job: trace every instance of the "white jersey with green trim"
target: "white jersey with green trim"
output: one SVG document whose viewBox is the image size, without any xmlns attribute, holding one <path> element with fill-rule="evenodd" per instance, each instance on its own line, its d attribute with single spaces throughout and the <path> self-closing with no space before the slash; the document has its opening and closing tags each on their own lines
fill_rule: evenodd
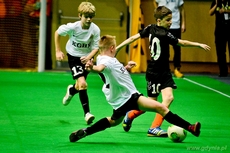
<svg viewBox="0 0 230 153">
<path fill-rule="evenodd" d="M 108 102 L 115 110 L 119 108 L 131 98 L 132 94 L 137 93 L 139 93 L 136 88 L 133 82 L 129 73 L 124 66 L 124 65 L 119 62 L 115 57 L 111 57 L 104 55 L 99 55 L 97 58 L 97 65 L 101 65 L 101 64 L 105 65 L 105 69 L 101 72 L 104 74 L 106 80 L 106 84 L 109 84 L 109 94 L 107 89 L 105 93 L 105 90 L 103 91 L 106 97 L 106 99 Z"/>
<path fill-rule="evenodd" d="M 60 26 L 57 31 L 59 35 L 64 36 L 68 35 L 69 37 L 69 39 L 66 44 L 66 52 L 75 57 L 79 57 L 86 56 L 94 49 L 98 49 L 98 43 L 100 39 L 100 30 L 98 26 L 96 24 L 92 23 L 91 24 L 89 28 L 90 29 L 82 29 L 81 22 L 82 21 L 77 21 L 77 22 L 65 24 Z"/>
</svg>

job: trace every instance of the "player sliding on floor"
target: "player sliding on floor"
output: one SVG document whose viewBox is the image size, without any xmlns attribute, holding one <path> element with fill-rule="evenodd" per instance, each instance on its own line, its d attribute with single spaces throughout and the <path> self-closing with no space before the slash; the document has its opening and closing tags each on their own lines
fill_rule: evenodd
<svg viewBox="0 0 230 153">
<path fill-rule="evenodd" d="M 105 84 L 109 84 L 107 88 L 108 96 L 104 89 L 103 91 L 108 102 L 113 108 L 113 113 L 111 117 L 106 117 L 101 119 L 91 126 L 86 128 L 83 128 L 71 133 L 69 137 L 70 142 L 75 142 L 82 138 L 106 129 L 111 127 L 119 125 L 122 121 L 126 113 L 131 110 L 137 110 L 157 112 L 163 116 L 165 120 L 172 124 L 179 126 L 187 130 L 197 137 L 200 135 L 200 131 L 201 125 L 199 122 L 192 124 L 186 121 L 177 115 L 172 113 L 166 106 L 154 100 L 148 98 L 139 93 L 134 84 L 127 69 L 115 58 L 116 52 L 116 43 L 115 36 L 106 35 L 102 36 L 99 42 L 100 55 L 97 59 L 97 65 L 93 65 L 92 61 L 88 61 L 86 65 L 86 70 L 94 71 L 99 73 L 103 73 L 105 77 Z"/>
</svg>

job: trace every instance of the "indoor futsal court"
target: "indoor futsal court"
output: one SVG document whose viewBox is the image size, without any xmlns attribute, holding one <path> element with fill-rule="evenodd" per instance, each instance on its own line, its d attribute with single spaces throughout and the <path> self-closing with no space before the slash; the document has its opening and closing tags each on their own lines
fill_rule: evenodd
<svg viewBox="0 0 230 153">
<path fill-rule="evenodd" d="M 147 137 L 147 131 L 150 126 L 155 114 L 148 112 L 135 119 L 129 132 L 124 131 L 121 124 L 117 126 L 89 136 L 74 143 L 70 143 L 68 138 L 70 133 L 81 128 L 87 127 L 83 115 L 83 111 L 77 94 L 68 106 L 62 106 L 62 99 L 65 94 L 67 85 L 73 82 L 69 72 L 44 72 L 40 73 L 34 72 L 8 71 L 0 70 L 0 102 L 1 106 L 0 125 L 0 152 L 5 153 L 56 153 L 60 152 L 67 153 L 91 153 L 95 152 L 104 153 L 165 153 L 208 152 L 218 153 L 219 152 L 230 152 L 230 144 L 229 140 L 230 136 L 230 123 L 229 125 L 230 111 L 229 107 L 230 101 L 230 83 L 222 81 L 214 77 L 206 75 L 191 75 L 187 74 L 185 77 L 180 79 L 174 78 L 178 88 L 174 92 L 174 101 L 170 108 L 172 112 L 179 115 L 194 124 L 197 121 L 201 122 L 201 133 L 198 138 L 189 133 L 182 143 L 174 143 L 168 138 L 161 138 Z M 93 73 L 88 76 L 88 92 L 91 111 L 96 117 L 94 122 L 104 117 L 112 115 L 112 109 L 106 101 L 104 96 L 101 90 L 102 86 L 102 81 L 96 73 Z M 139 91 L 146 95 L 145 82 L 145 74 L 131 74 L 134 82 Z M 166 129 L 170 124 L 164 121 L 161 128 Z"/>
<path fill-rule="evenodd" d="M 86 13 L 84 18 L 89 18 L 100 28 L 100 34 L 90 34 L 90 39 L 97 35 L 111 35 L 116 36 L 117 46 L 129 37 L 139 32 L 149 25 L 158 23 L 154 16 L 155 6 L 152 0 L 0 0 L 0 153 L 201 153 L 230 153 L 230 78 L 229 74 L 225 77 L 218 77 L 218 67 L 214 32 L 215 26 L 215 18 L 209 15 L 209 10 L 213 0 L 185 0 L 186 24 L 186 32 L 181 36 L 185 40 L 207 44 L 212 48 L 209 52 L 193 47 L 183 47 L 181 56 L 182 71 L 186 77 L 182 78 L 173 78 L 178 88 L 173 91 L 174 97 L 170 110 L 192 124 L 201 122 L 201 132 L 198 138 L 187 132 L 187 136 L 182 143 L 175 143 L 168 138 L 147 137 L 147 132 L 150 127 L 155 116 L 155 112 L 147 112 L 135 119 L 129 132 L 125 132 L 121 124 L 86 137 L 74 143 L 69 141 L 69 136 L 72 132 L 87 127 L 81 103 L 77 93 L 67 107 L 62 104 L 62 100 L 66 93 L 67 86 L 76 83 L 73 79 L 69 68 L 67 55 L 62 61 L 56 58 L 56 51 L 62 50 L 66 56 L 66 43 L 70 37 L 65 37 L 60 43 L 60 48 L 55 46 L 55 33 L 61 25 L 78 21 L 83 18 L 79 15 L 78 7 L 82 1 L 90 1 L 96 8 L 96 16 Z M 131 70 L 130 74 L 138 90 L 147 97 L 145 76 L 147 61 L 151 60 L 149 46 L 149 41 L 147 37 L 125 47 L 115 56 L 121 63 L 125 64 L 129 61 L 135 61 L 138 65 Z M 95 117 L 94 123 L 105 117 L 111 116 L 113 112 L 112 107 L 108 104 L 102 91 L 103 83 L 98 74 L 91 72 L 87 78 L 90 111 Z M 71 43 L 76 49 L 83 47 L 91 47 L 92 43 L 84 42 L 81 36 L 78 44 L 78 38 Z M 174 71 L 172 46 L 170 47 L 169 62 L 172 72 Z M 171 124 L 165 121 L 160 128 L 166 131 Z M 230 73 L 230 54 L 226 52 L 228 67 Z M 86 31 L 84 24 L 81 31 Z M 225 7 L 230 9 L 229 2 Z M 156 49 L 156 57 L 160 50 Z M 158 101 L 162 101 L 160 95 Z M 72 36 L 76 34 L 71 32 Z"/>
</svg>

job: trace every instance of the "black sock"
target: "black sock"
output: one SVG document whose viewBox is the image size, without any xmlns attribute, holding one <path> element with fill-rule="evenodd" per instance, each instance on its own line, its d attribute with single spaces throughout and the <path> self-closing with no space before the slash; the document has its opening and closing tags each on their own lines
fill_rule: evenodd
<svg viewBox="0 0 230 153">
<path fill-rule="evenodd" d="M 178 115 L 174 114 L 170 111 L 165 115 L 164 119 L 168 122 L 172 124 L 176 125 L 185 129 L 188 130 L 188 129 L 191 124 L 180 117 Z"/>
<path fill-rule="evenodd" d="M 73 88 L 72 86 L 69 90 L 70 95 L 72 95 L 72 96 L 78 93 L 80 91 L 76 90 L 75 85 L 74 83 Z"/>
<path fill-rule="evenodd" d="M 101 119 L 94 124 L 90 127 L 86 128 L 86 131 L 87 135 L 90 135 L 100 131 L 106 130 L 104 129 L 109 128 L 111 127 L 110 123 L 107 118 L 103 118 Z"/>
<path fill-rule="evenodd" d="M 85 115 L 87 113 L 90 112 L 89 106 L 89 102 L 87 92 L 87 90 L 79 90 L 79 96 L 84 112 Z"/>
</svg>

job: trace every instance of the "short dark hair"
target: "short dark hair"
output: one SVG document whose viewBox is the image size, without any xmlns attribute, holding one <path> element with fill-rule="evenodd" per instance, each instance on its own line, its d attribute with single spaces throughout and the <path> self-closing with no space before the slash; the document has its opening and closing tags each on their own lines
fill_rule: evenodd
<svg viewBox="0 0 230 153">
<path fill-rule="evenodd" d="M 164 6 L 160 6 L 156 8 L 154 14 L 155 19 L 157 20 L 158 19 L 162 19 L 166 16 L 173 13 L 172 12 L 169 8 L 168 8 Z"/>
</svg>

